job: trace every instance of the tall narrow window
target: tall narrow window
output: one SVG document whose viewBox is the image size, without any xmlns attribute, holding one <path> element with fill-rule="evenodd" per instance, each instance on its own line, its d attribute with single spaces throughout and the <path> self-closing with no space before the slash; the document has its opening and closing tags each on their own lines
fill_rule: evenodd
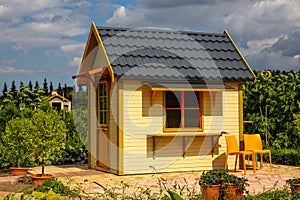
<svg viewBox="0 0 300 200">
<path fill-rule="evenodd" d="M 176 92 L 167 91 L 165 94 L 165 98 L 166 120 L 166 124 L 165 126 L 166 130 L 187 129 L 191 128 L 193 129 L 197 128 L 198 129 L 202 129 L 202 92 L 194 91 L 182 91 Z"/>
<path fill-rule="evenodd" d="M 101 126 L 107 126 L 107 82 L 100 82 L 98 86 L 98 124 Z"/>
</svg>

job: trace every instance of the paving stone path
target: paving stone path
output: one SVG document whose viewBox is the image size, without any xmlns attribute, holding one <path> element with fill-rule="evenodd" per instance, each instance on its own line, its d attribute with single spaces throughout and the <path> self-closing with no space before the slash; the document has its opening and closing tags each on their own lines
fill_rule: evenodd
<svg viewBox="0 0 300 200">
<path fill-rule="evenodd" d="M 123 183 L 125 183 L 136 189 L 139 186 L 151 188 L 151 190 L 159 190 L 160 188 L 158 184 L 159 180 L 163 181 L 167 188 L 171 188 L 176 184 L 185 185 L 194 189 L 199 190 L 198 181 L 202 172 L 198 171 L 193 172 L 175 173 L 165 173 L 141 175 L 137 175 L 117 176 L 112 174 L 94 170 L 87 169 L 87 165 L 77 165 L 75 166 L 47 166 L 45 169 L 46 173 L 52 174 L 56 177 L 64 182 L 70 182 L 71 178 L 73 183 L 84 183 L 84 188 L 92 192 L 103 192 L 103 189 L 93 182 L 97 182 L 104 186 L 121 188 Z M 247 189 L 249 190 L 250 194 L 256 194 L 275 188 L 282 188 L 286 186 L 285 181 L 290 178 L 300 177 L 300 167 L 296 167 L 280 165 L 273 165 L 273 171 L 270 173 L 268 164 L 264 164 L 263 170 L 259 170 L 254 174 L 251 170 L 247 170 L 247 174 L 244 176 L 242 170 L 235 172 L 229 171 L 231 173 L 241 177 L 243 176 L 247 178 L 250 185 Z M 16 182 L 18 177 L 16 176 L 8 176 L 6 177 L 0 177 L 0 184 L 12 184 Z M 40 167 L 37 167 L 30 170 L 30 173 L 38 173 L 41 171 Z M 0 195 L 5 193 L 0 191 Z"/>
</svg>

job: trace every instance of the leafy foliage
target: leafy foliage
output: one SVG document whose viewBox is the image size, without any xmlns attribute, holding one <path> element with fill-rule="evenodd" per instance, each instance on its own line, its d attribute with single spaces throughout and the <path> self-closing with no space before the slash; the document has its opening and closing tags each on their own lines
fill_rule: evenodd
<svg viewBox="0 0 300 200">
<path fill-rule="evenodd" d="M 300 164 L 300 149 L 280 149 L 270 148 L 272 155 L 272 162 L 275 164 L 282 164 L 286 165 L 299 166 Z M 270 158 L 266 157 L 263 159 L 266 160 Z"/>
<path fill-rule="evenodd" d="M 25 156 L 29 156 L 32 152 L 33 140 L 32 133 L 36 131 L 35 128 L 30 120 L 26 118 L 23 119 L 13 119 L 8 122 L 6 126 L 5 133 L 2 137 L 3 143 L 2 148 L 5 149 L 10 149 L 8 150 L 16 155 L 17 155 L 17 159 L 15 163 L 17 163 L 17 167 L 19 167 L 24 163 L 21 163 L 21 158 Z"/>
<path fill-rule="evenodd" d="M 207 185 L 209 186 L 214 185 L 221 184 L 221 178 L 226 172 L 225 170 L 213 169 L 214 170 L 204 171 L 202 174 L 200 178 L 199 183 L 202 186 Z"/>
<path fill-rule="evenodd" d="M 6 83 L 4 84 L 5 88 L 2 92 L 4 93 L 0 97 L 0 168 L 7 168 L 11 166 L 16 166 L 17 155 L 12 148 L 4 148 L 6 144 L 3 140 L 6 134 L 5 130 L 8 122 L 13 119 L 31 119 L 34 114 L 39 110 L 46 112 L 49 108 L 47 101 L 47 96 L 45 92 L 45 87 L 48 83 L 44 79 L 44 88 L 40 88 L 37 81 L 34 88 L 30 80 L 28 87 L 21 83 L 18 91 L 15 86 L 12 91 L 8 91 Z M 87 108 L 83 112 L 81 108 L 74 114 L 71 112 L 61 112 L 56 114 L 61 115 L 59 122 L 61 124 L 63 123 L 66 130 L 64 137 L 64 144 L 61 151 L 55 152 L 45 164 L 63 164 L 86 163 L 87 161 L 86 137 L 87 127 Z M 25 155 L 21 155 L 21 166 L 28 167 L 38 164 L 34 155 L 30 156 L 23 154 Z M 66 87 L 66 84 L 64 90 L 67 98 L 72 98 L 72 87 Z M 86 92 L 82 91 L 79 93 L 85 95 L 84 101 L 87 101 L 86 96 Z M 77 119 L 76 124 L 74 122 L 73 115 L 80 116 L 75 118 Z M 54 89 L 51 81 L 50 88 Z M 81 137 L 84 141 L 82 143 Z"/>
<path fill-rule="evenodd" d="M 70 187 L 63 184 L 62 182 L 55 178 L 51 178 L 44 181 L 43 184 L 34 189 L 34 191 L 39 192 L 47 193 L 48 192 L 51 190 L 57 194 L 59 194 L 65 196 L 76 196 L 75 192 L 74 191 L 70 189 Z"/>
<path fill-rule="evenodd" d="M 257 74 L 257 83 L 247 82 L 244 87 L 244 121 L 253 121 L 253 125 L 245 125 L 245 133 L 260 133 L 266 146 L 270 146 L 278 149 L 283 148 L 298 148 L 300 143 L 299 130 L 296 130 L 293 114 L 300 113 L 300 72 L 291 71 L 286 73 L 277 71 L 271 71 L 272 76 L 269 76 L 269 72 L 259 71 Z"/>
<path fill-rule="evenodd" d="M 35 143 L 34 147 L 34 151 L 36 155 L 38 160 L 42 165 L 42 174 L 44 174 L 44 166 L 46 161 L 50 161 L 52 156 L 61 154 L 63 152 L 63 148 L 65 143 L 65 134 L 64 123 L 61 119 L 61 116 L 55 110 L 51 109 L 45 110 L 47 111 L 39 110 L 33 115 L 32 120 L 33 125 L 37 127 L 37 129 L 34 133 Z"/>
</svg>

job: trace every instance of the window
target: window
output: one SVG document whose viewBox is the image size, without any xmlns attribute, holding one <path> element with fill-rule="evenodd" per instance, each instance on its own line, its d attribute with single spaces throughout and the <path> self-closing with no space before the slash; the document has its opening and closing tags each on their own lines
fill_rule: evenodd
<svg viewBox="0 0 300 200">
<path fill-rule="evenodd" d="M 98 124 L 101 126 L 107 126 L 107 82 L 100 82 L 98 86 Z"/>
<path fill-rule="evenodd" d="M 166 91 L 165 94 L 165 100 L 166 118 L 165 131 L 171 131 L 181 129 L 185 130 L 189 129 L 196 130 L 195 129 L 202 130 L 202 92 L 196 91 L 182 91 L 176 92 Z"/>
</svg>

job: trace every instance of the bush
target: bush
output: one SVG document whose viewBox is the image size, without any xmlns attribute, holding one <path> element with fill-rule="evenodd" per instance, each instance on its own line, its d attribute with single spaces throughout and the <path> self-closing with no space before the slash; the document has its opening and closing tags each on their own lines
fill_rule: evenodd
<svg viewBox="0 0 300 200">
<path fill-rule="evenodd" d="M 282 190 L 276 189 L 278 190 L 267 191 L 258 195 L 252 196 L 248 196 L 243 199 L 247 200 L 289 200 L 291 199 L 288 190 Z"/>
<path fill-rule="evenodd" d="M 76 193 L 67 186 L 62 183 L 62 182 L 55 178 L 51 178 L 44 181 L 43 184 L 34 189 L 34 191 L 39 192 L 47 193 L 48 192 L 51 190 L 57 194 L 59 194 L 63 196 L 76 196 Z"/>
<path fill-rule="evenodd" d="M 300 149 L 296 150 L 297 149 L 277 149 L 271 148 L 272 158 L 272 162 L 275 164 L 279 164 L 295 166 L 299 166 L 300 164 Z"/>
<path fill-rule="evenodd" d="M 69 140 L 66 141 L 63 153 L 60 155 L 53 156 L 53 161 L 52 159 L 51 164 L 56 165 L 75 164 L 86 164 L 88 160 L 88 151 L 80 139 L 80 138 L 76 139 L 77 140 L 73 139 Z"/>
</svg>

